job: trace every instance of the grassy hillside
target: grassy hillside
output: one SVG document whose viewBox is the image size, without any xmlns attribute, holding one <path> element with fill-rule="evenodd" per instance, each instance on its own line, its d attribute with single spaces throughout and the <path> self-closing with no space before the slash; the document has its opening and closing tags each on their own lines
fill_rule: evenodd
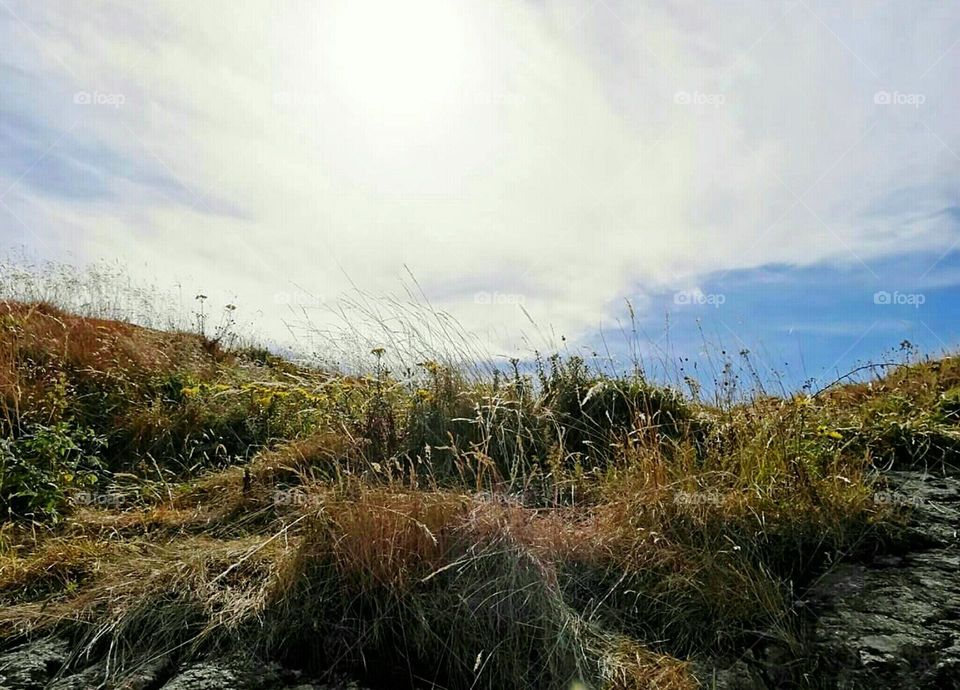
<svg viewBox="0 0 960 690">
<path fill-rule="evenodd" d="M 347 376 L 296 366 L 265 351 L 226 349 L 216 339 L 70 315 L 48 305 L 0 302 L 0 634 L 6 640 L 58 631 L 92 656 L 110 654 L 117 676 L 157 655 L 180 659 L 239 648 L 319 672 L 346 671 L 387 687 L 502 688 L 506 687 L 687 688 L 699 684 L 688 660 L 742 648 L 766 637 L 789 641 L 795 634 L 794 600 L 824 563 L 895 542 L 905 503 L 885 490 L 876 468 L 890 463 L 950 462 L 960 441 L 960 363 L 954 359 L 914 363 L 868 383 L 839 383 L 819 393 L 708 406 L 634 375 L 601 375 L 576 358 L 548 358 L 531 377 L 515 369 L 482 381 L 428 360 L 400 380 L 378 365 L 369 376 Z"/>
</svg>

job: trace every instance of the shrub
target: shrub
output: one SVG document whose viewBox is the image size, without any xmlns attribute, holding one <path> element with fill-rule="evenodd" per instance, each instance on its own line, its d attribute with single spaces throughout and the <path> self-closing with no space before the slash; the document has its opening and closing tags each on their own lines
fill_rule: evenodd
<svg viewBox="0 0 960 690">
<path fill-rule="evenodd" d="M 89 486 L 96 483 L 100 464 L 98 454 L 105 444 L 105 440 L 89 428 L 76 428 L 65 422 L 58 422 L 50 426 L 37 424 L 26 429 L 16 438 L 0 438 L 0 508 L 8 518 L 59 519 L 67 509 L 67 493 L 72 488 Z"/>
<path fill-rule="evenodd" d="M 631 438 L 643 436 L 645 440 L 663 444 L 665 448 L 693 431 L 695 426 L 693 413 L 681 395 L 669 389 L 655 386 L 637 375 L 620 378 L 592 375 L 581 358 L 572 357 L 565 361 L 554 355 L 550 360 L 550 373 L 540 373 L 544 388 L 543 406 L 551 417 L 557 442 L 567 453 L 587 458 L 594 465 L 604 466 L 613 455 L 612 448 Z"/>
</svg>

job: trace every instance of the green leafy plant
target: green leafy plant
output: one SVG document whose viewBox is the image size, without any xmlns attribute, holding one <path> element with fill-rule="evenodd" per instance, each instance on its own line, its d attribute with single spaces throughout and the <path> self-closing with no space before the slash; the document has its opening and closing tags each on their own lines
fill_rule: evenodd
<svg viewBox="0 0 960 690">
<path fill-rule="evenodd" d="M 0 439 L 0 507 L 7 516 L 51 519 L 55 521 L 62 516 L 68 505 L 68 491 L 74 488 L 91 486 L 97 482 L 101 464 L 97 453 L 105 447 L 104 439 L 88 428 L 76 428 L 65 422 L 58 422 L 52 425 L 35 425 L 17 439 L 6 438 Z"/>
</svg>

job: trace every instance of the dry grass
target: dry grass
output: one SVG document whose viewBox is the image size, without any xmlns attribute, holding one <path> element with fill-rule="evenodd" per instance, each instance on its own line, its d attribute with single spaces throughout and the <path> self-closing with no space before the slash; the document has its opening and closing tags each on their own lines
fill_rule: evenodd
<svg viewBox="0 0 960 690">
<path fill-rule="evenodd" d="M 487 498 L 438 492 L 361 489 L 356 494 L 328 491 L 311 494 L 311 507 L 277 533 L 230 540 L 185 536 L 162 544 L 137 539 L 110 545 L 94 540 L 50 541 L 7 573 L 5 581 L 22 588 L 39 574 L 49 578 L 67 565 L 87 564 L 83 586 L 10 606 L 0 615 L 0 629 L 7 634 L 53 630 L 74 631 L 86 655 L 109 653 L 118 672 L 157 657 L 188 655 L 231 644 L 253 645 L 269 656 L 295 658 L 318 672 L 347 668 L 360 673 L 371 659 L 378 659 L 379 673 L 442 677 L 455 686 L 502 687 L 505 683 L 533 687 L 551 687 L 579 680 L 595 687 L 694 687 L 683 663 L 622 636 L 604 631 L 565 604 L 559 587 L 556 557 L 578 550 L 586 526 L 572 528 L 556 515 L 543 515 Z M 401 648 L 408 663 L 403 669 L 395 667 Z"/>
<path fill-rule="evenodd" d="M 607 632 L 566 604 L 560 584 L 559 557 L 574 548 L 583 526 L 572 527 L 554 514 L 543 515 L 500 501 L 457 493 L 362 489 L 355 496 L 328 496 L 312 521 L 295 557 L 286 564 L 267 617 L 273 622 L 266 640 L 267 652 L 309 660 L 316 671 L 341 666 L 376 674 L 384 684 L 436 682 L 449 687 L 571 687 L 577 682 L 594 687 L 693 687 L 684 664 L 620 635 Z"/>
<path fill-rule="evenodd" d="M 873 501 L 877 458 L 906 457 L 932 444 L 950 456 L 960 407 L 960 369 L 955 358 L 903 368 L 871 383 L 838 384 L 817 395 L 761 396 L 721 407 L 696 403 L 636 376 L 595 375 L 580 361 L 549 360 L 536 375 L 476 380 L 429 360 L 419 375 L 403 383 L 378 370 L 373 377 L 337 377 L 284 363 L 253 363 L 238 353 L 211 354 L 196 335 L 171 334 L 66 314 L 48 306 L 5 303 L 0 319 L 0 374 L 9 447 L 17 454 L 56 418 L 70 429 L 124 427 L 126 448 L 163 448 L 166 454 L 143 454 L 135 464 L 94 467 L 97 484 L 78 486 L 54 473 L 50 478 L 64 500 L 48 520 L 12 515 L 0 532 L 0 636 L 70 634 L 88 658 L 106 656 L 116 677 L 156 658 L 176 660 L 239 647 L 320 673 L 348 671 L 383 687 L 499 687 L 695 688 L 689 659 L 736 649 L 761 636 L 789 638 L 796 591 L 829 559 L 880 546 L 895 535 L 894 506 Z M 251 418 L 265 423 L 224 462 L 199 462 L 183 448 L 216 447 Z M 209 438 L 209 446 L 150 444 L 175 427 L 183 439 Z M 80 489 L 111 500 L 101 505 L 70 505 Z"/>
</svg>

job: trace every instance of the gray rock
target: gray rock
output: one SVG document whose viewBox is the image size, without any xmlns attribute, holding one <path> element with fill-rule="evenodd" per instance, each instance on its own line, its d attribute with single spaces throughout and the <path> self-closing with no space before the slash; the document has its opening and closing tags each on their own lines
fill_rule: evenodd
<svg viewBox="0 0 960 690">
<path fill-rule="evenodd" d="M 35 690 L 46 687 L 69 660 L 71 651 L 69 644 L 65 640 L 53 639 L 45 639 L 23 644 L 0 656 L 0 687 L 4 690 Z"/>
<path fill-rule="evenodd" d="M 822 673 L 834 676 L 840 688 L 960 688 L 960 546 L 956 537 L 960 522 L 960 479 L 950 476 L 935 477 L 921 472 L 898 471 L 887 475 L 893 495 L 902 500 L 911 513 L 909 548 L 905 553 L 883 556 L 862 564 L 841 564 L 825 574 L 808 593 L 815 621 L 809 649 Z"/>
<path fill-rule="evenodd" d="M 344 682 L 329 684 L 305 678 L 298 671 L 286 669 L 275 663 L 263 663 L 251 658 L 234 656 L 219 660 L 198 661 L 173 669 L 165 659 L 131 671 L 119 679 L 106 677 L 106 667 L 102 661 L 86 665 L 71 663 L 71 646 L 65 639 L 47 638 L 23 644 L 0 655 L 0 690 L 91 690 L 95 688 L 108 688 L 114 690 L 277 690 L 361 690 L 355 684 Z"/>
</svg>

